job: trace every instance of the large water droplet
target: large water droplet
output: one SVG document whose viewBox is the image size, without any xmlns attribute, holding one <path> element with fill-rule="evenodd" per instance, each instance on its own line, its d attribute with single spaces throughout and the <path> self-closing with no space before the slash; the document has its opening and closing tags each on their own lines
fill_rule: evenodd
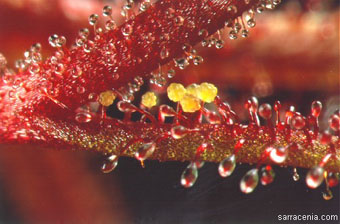
<svg viewBox="0 0 340 224">
<path fill-rule="evenodd" d="M 305 121 L 304 117 L 300 115 L 296 115 L 298 116 L 294 116 L 292 119 L 292 125 L 295 129 L 299 130 L 305 127 L 306 122 Z"/>
<path fill-rule="evenodd" d="M 267 150 L 270 150 L 270 157 L 273 162 L 278 163 L 283 163 L 286 159 L 288 155 L 288 148 L 284 147 L 275 148 L 271 147 L 267 148 Z M 269 149 L 270 148 L 272 149 Z"/>
<path fill-rule="evenodd" d="M 267 120 L 271 118 L 272 114 L 272 108 L 270 104 L 262 104 L 259 108 L 259 114 L 262 118 Z"/>
<path fill-rule="evenodd" d="M 230 176 L 233 172 L 236 166 L 236 158 L 234 154 L 231 155 L 220 162 L 218 169 L 218 171 L 221 177 L 226 177 Z"/>
<path fill-rule="evenodd" d="M 313 117 L 319 117 L 320 114 L 322 109 L 322 103 L 319 101 L 313 101 L 312 105 L 311 106 L 311 113 Z"/>
<path fill-rule="evenodd" d="M 135 158 L 141 161 L 143 161 L 145 160 L 152 155 L 156 147 L 156 143 L 152 142 L 148 142 L 150 143 L 145 143 L 137 150 L 135 154 Z"/>
<path fill-rule="evenodd" d="M 76 114 L 75 119 L 77 122 L 82 123 L 86 123 L 91 121 L 92 119 L 92 118 L 91 114 L 90 114 L 86 112 L 80 112 Z"/>
<path fill-rule="evenodd" d="M 263 185 L 267 185 L 273 182 L 275 177 L 275 173 L 271 166 L 268 165 L 266 166 L 261 169 L 262 174 L 261 179 L 261 184 Z"/>
<path fill-rule="evenodd" d="M 186 188 L 189 188 L 193 186 L 197 179 L 198 175 L 198 170 L 195 163 L 190 163 L 187 167 L 183 172 L 181 176 L 181 185 Z"/>
<path fill-rule="evenodd" d="M 242 192 L 247 194 L 253 192 L 256 187 L 258 184 L 259 177 L 258 174 L 258 169 L 256 168 L 249 170 L 243 177 L 240 182 L 240 188 Z"/>
<path fill-rule="evenodd" d="M 323 168 L 319 166 L 314 166 L 316 167 L 311 168 L 307 174 L 306 179 L 306 183 L 309 188 L 316 188 L 320 186 L 324 179 L 324 170 Z"/>
<path fill-rule="evenodd" d="M 112 155 L 108 157 L 107 158 L 104 162 L 102 168 L 101 166 L 101 171 L 104 173 L 108 173 L 112 171 L 117 167 L 118 163 L 118 156 L 114 155 Z"/>
<path fill-rule="evenodd" d="M 184 127 L 180 125 L 176 126 L 172 128 L 171 129 L 171 136 L 175 139 L 180 139 L 184 137 L 188 132 L 187 128 Z"/>
<path fill-rule="evenodd" d="M 220 118 L 216 112 L 212 111 L 213 112 L 209 112 L 206 116 L 207 121 L 211 124 L 219 124 L 221 123 L 221 119 Z"/>
</svg>

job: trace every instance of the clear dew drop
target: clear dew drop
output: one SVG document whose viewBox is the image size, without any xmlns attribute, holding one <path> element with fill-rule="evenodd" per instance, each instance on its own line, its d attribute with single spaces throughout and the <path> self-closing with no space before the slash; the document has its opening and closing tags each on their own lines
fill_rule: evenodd
<svg viewBox="0 0 340 224">
<path fill-rule="evenodd" d="M 86 112 L 80 112 L 76 114 L 75 119 L 77 122 L 82 123 L 87 123 L 91 121 L 92 119 L 92 118 L 91 114 L 90 114 Z"/>
<path fill-rule="evenodd" d="M 186 68 L 189 64 L 188 60 L 187 59 L 183 57 L 184 58 L 181 58 L 175 59 L 175 63 L 176 67 L 177 67 L 182 70 Z"/>
<path fill-rule="evenodd" d="M 195 183 L 197 179 L 198 175 L 198 171 L 197 167 L 195 163 L 190 163 L 183 172 L 181 176 L 181 185 L 186 188 L 188 188 L 192 187 Z"/>
<path fill-rule="evenodd" d="M 311 168 L 308 172 L 306 176 L 306 183 L 309 188 L 316 188 L 320 186 L 324 179 L 324 170 L 323 168 L 319 166 L 314 166 L 316 167 Z"/>
<path fill-rule="evenodd" d="M 57 42 L 58 38 L 59 38 L 57 34 L 52 34 L 54 35 L 49 36 L 48 40 L 49 44 L 53 47 L 57 47 Z"/>
<path fill-rule="evenodd" d="M 88 28 L 82 28 L 81 30 L 80 28 L 78 35 L 83 38 L 87 38 L 88 37 L 90 32 L 89 32 Z"/>
<path fill-rule="evenodd" d="M 137 150 L 135 154 L 135 158 L 139 160 L 139 161 L 143 161 L 150 157 L 153 153 L 156 147 L 156 143 L 152 142 L 148 142 L 150 143 L 145 143 Z"/>
<path fill-rule="evenodd" d="M 94 26 L 98 21 L 99 17 L 97 14 L 93 14 L 89 16 L 88 20 L 90 25 Z"/>
<path fill-rule="evenodd" d="M 291 123 L 293 127 L 294 128 L 298 130 L 303 129 L 305 127 L 306 123 L 306 122 L 303 116 L 299 115 L 297 115 L 293 117 Z"/>
<path fill-rule="evenodd" d="M 300 178 L 300 176 L 297 171 L 297 168 L 294 168 L 293 171 L 293 179 L 294 181 L 298 181 Z"/>
<path fill-rule="evenodd" d="M 142 12 L 146 11 L 151 5 L 150 1 L 148 0 L 144 0 L 140 5 L 139 11 L 140 10 Z"/>
<path fill-rule="evenodd" d="M 114 30 L 117 26 L 114 20 L 110 19 L 111 20 L 106 21 L 105 25 L 105 29 L 108 30 Z"/>
<path fill-rule="evenodd" d="M 31 52 L 34 52 L 39 53 L 41 51 L 41 47 L 42 48 L 40 43 L 36 43 L 32 45 L 30 49 Z"/>
<path fill-rule="evenodd" d="M 237 39 L 237 32 L 235 30 L 231 30 L 229 33 L 229 37 L 232 41 L 233 40 Z"/>
<path fill-rule="evenodd" d="M 133 30 L 133 28 L 131 24 L 126 24 L 123 28 L 122 26 L 122 30 L 121 30 L 123 35 L 126 36 L 130 36 L 128 35 L 132 34 Z"/>
<path fill-rule="evenodd" d="M 171 131 L 171 134 L 172 138 L 176 139 L 180 139 L 182 138 L 188 133 L 188 129 L 180 125 L 174 127 L 172 127 L 170 133 Z"/>
<path fill-rule="evenodd" d="M 273 182 L 275 177 L 275 173 L 271 166 L 268 165 L 264 167 L 261 170 L 261 184 L 264 185 L 264 186 L 269 184 Z"/>
<path fill-rule="evenodd" d="M 240 188 L 243 193 L 247 194 L 253 192 L 256 187 L 258 184 L 259 178 L 258 173 L 258 169 L 256 168 L 249 170 L 243 177 L 240 182 Z"/>
<path fill-rule="evenodd" d="M 21 59 L 17 60 L 15 62 L 15 67 L 18 69 L 24 69 L 26 67 L 26 63 Z"/>
<path fill-rule="evenodd" d="M 219 164 L 218 171 L 221 177 L 226 177 L 230 176 L 233 172 L 236 166 L 236 156 L 233 154 L 222 160 Z"/>
<path fill-rule="evenodd" d="M 272 108 L 270 104 L 262 104 L 261 106 L 260 104 L 259 111 L 259 115 L 264 119 L 269 120 L 272 116 Z"/>
<path fill-rule="evenodd" d="M 250 28 L 254 28 L 256 26 L 256 22 L 254 18 L 250 18 L 247 22 L 248 27 Z"/>
<path fill-rule="evenodd" d="M 173 69 L 169 69 L 171 70 L 168 70 L 167 75 L 168 78 L 170 79 L 174 77 L 175 75 L 175 71 Z"/>
<path fill-rule="evenodd" d="M 203 63 L 203 57 L 196 55 L 195 57 L 194 55 L 193 62 L 194 65 L 198 65 L 202 63 Z"/>
<path fill-rule="evenodd" d="M 208 47 L 211 47 L 215 45 L 216 41 L 216 39 L 214 38 L 212 38 L 208 40 Z"/>
<path fill-rule="evenodd" d="M 215 46 L 218 50 L 219 49 L 223 48 L 224 44 L 224 41 L 222 40 L 217 40 L 215 44 Z"/>
<path fill-rule="evenodd" d="M 245 29 L 244 28 L 241 32 L 241 36 L 244 38 L 247 38 L 249 35 L 249 31 Z"/>
<path fill-rule="evenodd" d="M 101 168 L 101 171 L 104 173 L 109 173 L 115 169 L 117 167 L 118 163 L 118 159 L 119 157 L 115 155 L 110 155 L 110 156 L 106 158 Z"/>
<path fill-rule="evenodd" d="M 283 163 L 286 159 L 288 155 L 288 148 L 286 147 L 280 147 L 276 148 L 270 147 L 265 150 L 270 150 L 270 158 L 273 162 L 278 163 Z M 272 149 L 269 149 L 270 148 Z"/>
<path fill-rule="evenodd" d="M 326 200 L 331 200 L 333 198 L 333 194 L 331 190 L 329 189 L 327 189 L 326 192 L 322 192 L 323 199 Z"/>
<path fill-rule="evenodd" d="M 311 107 L 311 115 L 314 117 L 319 117 L 320 114 L 322 109 L 322 103 L 319 101 L 313 101 Z"/>
<path fill-rule="evenodd" d="M 61 47 L 65 45 L 66 43 L 66 38 L 63 36 L 59 36 L 61 37 L 58 37 L 56 41 L 56 45 L 57 47 Z"/>
<path fill-rule="evenodd" d="M 242 29 L 242 25 L 238 22 L 233 25 L 233 30 L 237 33 Z"/>
<path fill-rule="evenodd" d="M 220 118 L 216 112 L 212 111 L 213 112 L 209 112 L 206 117 L 207 121 L 211 124 L 219 124 L 221 123 L 221 119 Z"/>
<path fill-rule="evenodd" d="M 204 47 L 208 46 L 209 41 L 204 39 L 203 41 L 202 39 L 201 45 Z"/>
<path fill-rule="evenodd" d="M 112 15 L 112 7 L 108 5 L 106 5 L 105 7 L 104 5 L 102 12 L 103 16 L 104 16 L 108 17 Z"/>
</svg>

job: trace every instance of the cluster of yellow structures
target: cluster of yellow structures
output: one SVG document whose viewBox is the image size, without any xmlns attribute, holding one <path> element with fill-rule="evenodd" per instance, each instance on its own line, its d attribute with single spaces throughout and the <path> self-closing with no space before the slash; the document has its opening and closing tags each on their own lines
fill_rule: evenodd
<svg viewBox="0 0 340 224">
<path fill-rule="evenodd" d="M 169 99 L 174 102 L 179 102 L 184 112 L 195 112 L 201 109 L 201 101 L 206 103 L 210 103 L 214 101 L 214 100 L 217 95 L 218 90 L 213 84 L 204 82 L 199 85 L 195 84 L 191 84 L 185 88 L 182 84 L 176 83 L 171 83 L 167 89 L 167 94 Z M 156 95 L 152 92 L 146 92 L 142 97 L 142 103 L 145 107 L 150 108 L 156 105 L 157 101 Z"/>
<path fill-rule="evenodd" d="M 191 84 L 185 88 L 182 84 L 176 83 L 172 83 L 168 86 L 167 90 L 167 94 L 169 99 L 174 102 L 179 102 L 181 106 L 183 111 L 191 113 L 198 111 L 201 107 L 201 102 L 209 103 L 213 102 L 217 94 L 218 90 L 214 85 L 210 83 L 204 82 L 199 85 L 195 84 Z M 149 92 L 145 93 L 142 97 L 141 102 L 142 105 L 148 108 L 151 108 L 157 104 L 157 97 L 154 92 Z M 116 97 L 116 96 L 112 91 L 108 90 L 109 91 L 102 92 L 99 96 L 98 100 L 100 104 L 104 106 L 108 106 L 112 104 Z"/>
</svg>

